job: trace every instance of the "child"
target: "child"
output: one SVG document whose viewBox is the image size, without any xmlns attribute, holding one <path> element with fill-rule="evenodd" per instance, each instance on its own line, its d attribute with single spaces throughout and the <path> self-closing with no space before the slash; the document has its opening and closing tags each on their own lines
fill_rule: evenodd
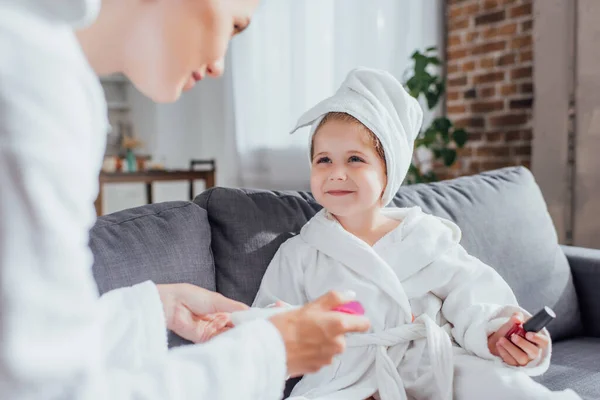
<svg viewBox="0 0 600 400">
<path fill-rule="evenodd" d="M 361 68 L 351 71 L 338 91 L 303 115 L 294 131 L 310 124 L 311 189 L 315 198 L 324 208 L 305 225 L 299 234 L 282 245 L 266 271 L 253 307 L 264 307 L 277 301 L 299 306 L 330 290 L 353 290 L 363 305 L 372 325 L 370 333 L 347 336 L 347 350 L 329 366 L 314 374 L 304 376 L 291 393 L 294 399 L 363 400 L 371 396 L 384 400 L 419 399 L 579 399 L 572 391 L 551 392 L 527 376 L 542 374 L 549 366 L 551 345 L 547 329 L 528 336 L 528 341 L 517 336 L 510 341 L 502 338 L 510 327 L 529 313 L 519 307 L 512 291 L 495 270 L 468 254 L 460 245 L 461 232 L 455 223 L 423 213 L 419 208 L 386 208 L 401 185 L 410 164 L 414 142 L 422 122 L 422 112 L 418 104 L 391 75 L 385 72 Z"/>
</svg>

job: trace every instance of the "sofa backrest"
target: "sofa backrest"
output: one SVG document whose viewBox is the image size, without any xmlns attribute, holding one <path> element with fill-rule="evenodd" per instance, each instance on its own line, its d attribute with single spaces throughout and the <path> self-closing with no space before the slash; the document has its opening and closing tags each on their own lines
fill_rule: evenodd
<svg viewBox="0 0 600 400">
<path fill-rule="evenodd" d="M 90 246 L 94 255 L 93 273 L 101 293 L 121 287 L 129 286 L 149 280 L 158 284 L 167 283 L 191 283 L 214 291 L 216 287 L 214 265 L 210 245 L 210 232 L 206 211 L 192 202 L 168 202 L 139 207 L 100 217 L 90 233 Z M 182 339 L 170 333 L 169 340 L 170 346 L 186 343 Z"/>
<path fill-rule="evenodd" d="M 418 205 L 426 212 L 452 220 L 460 226 L 463 232 L 462 244 L 468 252 L 495 268 L 513 289 L 520 304 L 533 313 L 546 305 L 553 307 L 558 318 L 548 326 L 555 339 L 572 336 L 581 331 L 580 313 L 568 263 L 558 244 L 555 230 L 541 193 L 531 173 L 526 168 L 514 167 L 437 183 L 406 186 L 401 188 L 393 201 L 394 206 L 402 207 Z M 215 261 L 217 290 L 227 296 L 249 304 L 253 301 L 265 270 L 280 245 L 299 230 L 320 208 L 309 193 L 214 188 L 196 197 L 195 202 L 207 210 L 212 236 L 212 249 Z"/>
</svg>

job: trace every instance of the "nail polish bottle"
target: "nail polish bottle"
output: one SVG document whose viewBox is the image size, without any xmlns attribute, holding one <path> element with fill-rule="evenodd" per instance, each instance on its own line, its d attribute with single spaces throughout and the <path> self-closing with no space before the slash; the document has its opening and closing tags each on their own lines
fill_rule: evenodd
<svg viewBox="0 0 600 400">
<path fill-rule="evenodd" d="M 545 307 L 530 318 L 527 322 L 514 324 L 505 336 L 509 341 L 514 333 L 515 334 L 525 338 L 527 332 L 538 332 L 545 327 L 548 323 L 552 321 L 556 316 L 552 309 Z"/>
<path fill-rule="evenodd" d="M 351 301 L 340 306 L 333 308 L 333 311 L 343 312 L 344 313 L 356 315 L 364 315 L 365 311 L 361 304 L 357 301 Z"/>
</svg>

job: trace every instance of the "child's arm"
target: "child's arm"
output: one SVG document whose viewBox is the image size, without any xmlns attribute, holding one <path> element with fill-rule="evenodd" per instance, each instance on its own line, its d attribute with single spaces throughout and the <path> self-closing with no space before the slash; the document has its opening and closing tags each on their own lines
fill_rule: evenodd
<svg viewBox="0 0 600 400">
<path fill-rule="evenodd" d="M 443 300 L 442 314 L 453 326 L 452 333 L 455 340 L 460 346 L 482 358 L 493 360 L 500 360 L 497 354 L 493 354 L 488 346 L 488 338 L 506 324 L 511 323 L 510 318 L 516 313 L 520 313 L 527 317 L 531 315 L 519 306 L 513 292 L 501 276 L 493 269 L 476 258 L 469 255 L 461 245 L 457 244 L 431 265 L 440 275 L 448 277 L 445 283 L 432 292 Z M 530 375 L 538 375 L 542 373 L 548 368 L 551 350 L 551 345 L 548 333 L 545 329 L 539 332 L 548 338 L 548 346 L 541 350 L 536 358 L 521 368 Z"/>
<path fill-rule="evenodd" d="M 264 275 L 258 292 L 252 306 L 262 308 L 274 304 L 279 301 L 292 305 L 302 305 L 308 302 L 304 289 L 304 278 L 303 259 L 313 253 L 305 245 L 298 236 L 289 240 L 282 245 L 277 252 L 268 267 Z"/>
</svg>

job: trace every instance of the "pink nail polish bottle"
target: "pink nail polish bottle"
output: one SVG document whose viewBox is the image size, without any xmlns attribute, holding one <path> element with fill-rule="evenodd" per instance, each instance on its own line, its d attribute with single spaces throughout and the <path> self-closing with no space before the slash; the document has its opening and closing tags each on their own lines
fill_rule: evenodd
<svg viewBox="0 0 600 400">
<path fill-rule="evenodd" d="M 344 313 L 356 315 L 364 315 L 365 312 L 364 309 L 360 303 L 356 301 L 351 301 L 340 306 L 333 308 L 333 311 L 343 312 Z"/>
<path fill-rule="evenodd" d="M 523 324 L 522 323 L 514 324 L 509 330 L 505 336 L 506 339 L 510 340 L 513 334 L 516 334 L 526 339 L 526 332 L 538 332 L 545 327 L 548 323 L 552 321 L 556 316 L 553 310 L 549 307 L 545 307 L 528 320 L 528 321 Z"/>
</svg>

